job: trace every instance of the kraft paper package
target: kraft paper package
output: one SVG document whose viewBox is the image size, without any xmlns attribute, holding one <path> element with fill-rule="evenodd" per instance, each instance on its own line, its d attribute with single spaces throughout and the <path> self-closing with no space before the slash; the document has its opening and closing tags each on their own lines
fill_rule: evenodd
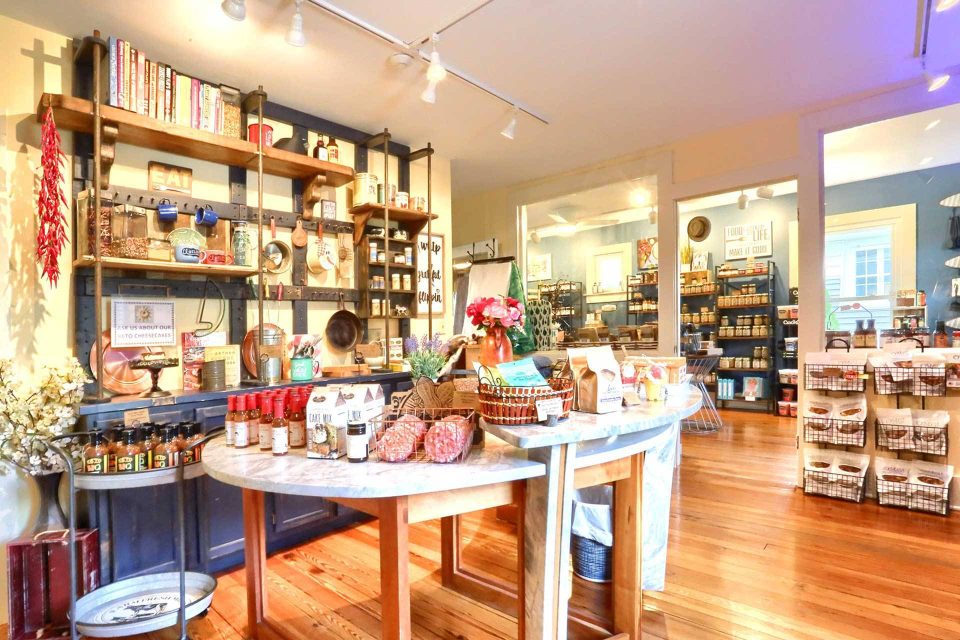
<svg viewBox="0 0 960 640">
<path fill-rule="evenodd" d="M 619 364 L 610 346 L 603 347 L 571 348 L 567 350 L 568 362 L 574 381 L 574 409 L 579 411 L 602 414 L 620 410 L 623 400 L 623 390 L 621 381 Z"/>
</svg>

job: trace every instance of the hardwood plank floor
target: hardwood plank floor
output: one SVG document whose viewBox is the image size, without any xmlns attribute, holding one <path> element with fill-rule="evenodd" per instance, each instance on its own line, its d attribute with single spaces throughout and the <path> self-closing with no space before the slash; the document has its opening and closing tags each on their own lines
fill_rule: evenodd
<svg viewBox="0 0 960 640">
<path fill-rule="evenodd" d="M 737 638 L 756 640 L 960 640 L 960 514 L 947 518 L 882 508 L 871 502 L 857 505 L 804 495 L 795 488 L 795 421 L 760 414 L 725 411 L 730 425 L 718 434 L 683 436 L 684 460 L 674 486 L 666 591 L 645 593 L 645 640 L 713 640 Z M 379 581 L 378 526 L 374 520 L 271 557 L 268 578 L 272 616 L 283 621 L 293 638 L 379 638 Z M 418 638 L 515 638 L 515 619 L 443 589 L 439 572 L 439 521 L 411 528 L 410 538 L 413 633 Z M 464 518 L 464 564 L 509 579 L 515 579 L 515 531 L 488 511 Z M 190 624 L 191 637 L 204 640 L 236 640 L 244 637 L 245 601 L 242 570 L 223 575 L 209 615 Z M 572 606 L 609 618 L 608 588 L 575 578 Z M 150 635 L 150 640 L 173 640 L 173 629 Z M 603 635 L 570 636 L 587 640 Z"/>
</svg>

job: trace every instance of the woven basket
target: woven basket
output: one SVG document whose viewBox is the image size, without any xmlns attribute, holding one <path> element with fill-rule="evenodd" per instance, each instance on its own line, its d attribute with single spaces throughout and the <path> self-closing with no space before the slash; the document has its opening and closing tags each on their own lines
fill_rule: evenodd
<svg viewBox="0 0 960 640">
<path fill-rule="evenodd" d="M 511 425 L 529 424 L 538 422 L 536 401 L 557 398 L 562 399 L 563 409 L 558 419 L 568 418 L 573 402 L 574 388 L 572 380 L 559 378 L 550 378 L 548 381 L 549 387 L 517 387 L 503 386 L 481 383 L 479 387 L 479 410 L 482 417 L 490 424 Z"/>
<path fill-rule="evenodd" d="M 612 548 L 604 545 L 591 539 L 572 534 L 572 548 L 573 570 L 576 575 L 588 581 L 605 583 L 611 581 L 612 569 Z"/>
</svg>

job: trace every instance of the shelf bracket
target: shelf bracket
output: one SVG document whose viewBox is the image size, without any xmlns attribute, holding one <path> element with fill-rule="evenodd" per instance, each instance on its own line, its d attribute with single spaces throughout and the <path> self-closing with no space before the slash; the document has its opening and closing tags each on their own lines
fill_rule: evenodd
<svg viewBox="0 0 960 640">
<path fill-rule="evenodd" d="M 354 246 L 359 246 L 365 233 L 366 225 L 374 213 L 372 211 L 354 216 L 354 229 L 353 234 Z"/>
<path fill-rule="evenodd" d="M 317 174 L 308 180 L 305 184 L 303 192 L 303 209 L 302 216 L 304 220 L 312 220 L 314 216 L 313 208 L 315 204 L 322 199 L 322 194 L 321 189 L 327 184 L 327 177 L 323 174 Z"/>
<path fill-rule="evenodd" d="M 110 183 L 110 173 L 116 157 L 116 143 L 119 132 L 117 123 L 105 122 L 102 125 L 100 159 L 101 157 L 100 189 L 109 189 Z"/>
</svg>

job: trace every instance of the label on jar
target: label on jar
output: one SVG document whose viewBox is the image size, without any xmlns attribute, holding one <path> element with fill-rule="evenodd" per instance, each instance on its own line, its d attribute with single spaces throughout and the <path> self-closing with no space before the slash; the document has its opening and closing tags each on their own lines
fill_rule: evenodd
<svg viewBox="0 0 960 640">
<path fill-rule="evenodd" d="M 248 421 L 238 421 L 234 423 L 234 446 L 237 448 L 244 448 L 249 446 L 249 442 Z"/>
<path fill-rule="evenodd" d="M 84 469 L 86 473 L 102 474 L 106 471 L 108 464 L 106 455 L 89 457 L 84 460 Z"/>
<path fill-rule="evenodd" d="M 225 442 L 226 446 L 234 446 L 235 440 L 235 423 L 232 421 L 225 421 L 224 427 L 225 429 Z"/>
<path fill-rule="evenodd" d="M 305 421 L 291 421 L 289 424 L 289 443 L 291 447 L 302 447 L 306 445 L 306 425 Z"/>
<path fill-rule="evenodd" d="M 117 456 L 117 471 L 121 473 L 141 471 L 145 468 L 145 454 L 142 452 L 135 454 L 125 454 Z"/>
<path fill-rule="evenodd" d="M 288 428 L 284 426 L 282 427 L 272 427 L 272 451 L 274 455 L 280 455 L 288 453 Z"/>
<path fill-rule="evenodd" d="M 167 468 L 176 466 L 177 462 L 177 452 L 163 452 L 161 453 L 154 453 L 153 460 L 153 468 Z"/>
<path fill-rule="evenodd" d="M 347 457 L 351 460 L 365 460 L 368 456 L 369 437 L 365 434 L 361 435 L 352 435 L 347 437 Z"/>
<path fill-rule="evenodd" d="M 196 461 L 195 450 L 185 450 L 182 452 L 183 460 L 184 464 L 190 464 Z"/>
<path fill-rule="evenodd" d="M 270 450 L 272 447 L 272 424 L 260 422 L 258 430 L 258 438 L 259 448 L 262 450 Z"/>
</svg>

